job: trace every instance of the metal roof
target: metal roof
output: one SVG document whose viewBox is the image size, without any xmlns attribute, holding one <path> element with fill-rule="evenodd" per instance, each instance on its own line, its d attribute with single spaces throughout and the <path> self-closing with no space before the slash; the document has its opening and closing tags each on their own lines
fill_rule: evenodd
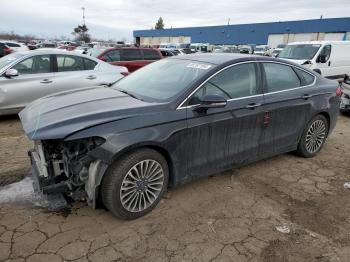
<svg viewBox="0 0 350 262">
<path fill-rule="evenodd" d="M 227 25 L 200 27 L 176 28 L 156 30 L 135 30 L 133 33 L 134 37 L 165 37 L 186 36 L 190 36 L 192 43 L 232 44 L 266 44 L 268 39 L 268 35 L 273 34 L 302 33 L 310 33 L 323 32 L 327 33 L 334 32 L 350 32 L 350 17 L 346 17 L 342 18 L 317 19 L 309 20 L 291 21 L 248 24 Z"/>
</svg>

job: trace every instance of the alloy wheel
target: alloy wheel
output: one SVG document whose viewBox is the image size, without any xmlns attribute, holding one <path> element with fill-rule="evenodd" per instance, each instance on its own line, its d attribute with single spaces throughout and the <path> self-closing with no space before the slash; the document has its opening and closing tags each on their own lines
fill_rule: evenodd
<svg viewBox="0 0 350 262">
<path fill-rule="evenodd" d="M 306 148 L 309 153 L 314 153 L 318 151 L 321 147 L 325 139 L 326 135 L 326 126 L 323 120 L 315 120 L 310 126 L 307 132 L 306 137 Z"/>
<path fill-rule="evenodd" d="M 127 211 L 132 212 L 139 212 L 143 211 L 152 205 L 157 199 L 163 188 L 164 182 L 164 171 L 160 163 L 154 160 L 148 159 L 147 160 L 143 160 L 134 165 L 127 173 L 122 181 L 120 193 L 120 198 L 122 205 Z"/>
</svg>

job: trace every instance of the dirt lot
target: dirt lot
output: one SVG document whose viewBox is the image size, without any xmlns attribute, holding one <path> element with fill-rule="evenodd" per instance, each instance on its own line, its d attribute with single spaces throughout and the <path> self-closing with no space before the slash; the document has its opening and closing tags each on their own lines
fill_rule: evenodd
<svg viewBox="0 0 350 262">
<path fill-rule="evenodd" d="M 69 215 L 48 212 L 43 209 L 17 203 L 0 204 L 0 260 L 17 261 L 124 261 L 266 261 L 350 261 L 350 190 L 343 188 L 343 183 L 350 180 L 350 116 L 340 116 L 337 126 L 320 154 L 312 159 L 303 159 L 289 153 L 239 169 L 205 179 L 171 190 L 154 211 L 145 217 L 132 221 L 117 220 L 104 210 L 93 210 L 82 203 L 75 203 Z M 3 185 L 20 180 L 29 173 L 29 163 L 25 154 L 31 144 L 23 135 L 17 118 L 0 119 L 0 184 Z"/>
</svg>

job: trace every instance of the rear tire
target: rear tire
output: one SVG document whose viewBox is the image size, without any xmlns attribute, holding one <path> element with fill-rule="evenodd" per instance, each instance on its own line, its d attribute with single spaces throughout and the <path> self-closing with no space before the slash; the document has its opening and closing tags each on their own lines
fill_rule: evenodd
<svg viewBox="0 0 350 262">
<path fill-rule="evenodd" d="M 319 153 L 323 146 L 325 142 L 328 135 L 329 124 L 326 118 L 322 115 L 317 115 L 308 123 L 303 133 L 298 145 L 297 152 L 300 156 L 307 158 L 313 157 Z"/>
<path fill-rule="evenodd" d="M 123 219 L 135 219 L 145 215 L 151 211 L 159 202 L 168 186 L 169 174 L 167 162 L 161 154 L 154 150 L 145 148 L 134 151 L 124 156 L 111 165 L 106 174 L 102 182 L 101 191 L 101 195 L 103 203 L 110 212 L 117 217 Z"/>
</svg>

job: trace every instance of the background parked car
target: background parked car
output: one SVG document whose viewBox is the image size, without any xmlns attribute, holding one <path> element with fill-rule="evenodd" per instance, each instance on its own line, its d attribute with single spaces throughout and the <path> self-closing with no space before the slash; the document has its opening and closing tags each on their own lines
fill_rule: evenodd
<svg viewBox="0 0 350 262">
<path fill-rule="evenodd" d="M 17 52 L 6 56 L 0 59 L 0 115 L 13 114 L 18 112 L 29 103 L 38 98 L 54 93 L 73 89 L 106 84 L 110 84 L 127 74 L 127 68 L 118 66 L 117 67 L 91 57 L 74 53 L 70 53 L 56 49 L 52 50 L 46 49 L 39 49 L 34 51 L 22 52 Z"/>
<path fill-rule="evenodd" d="M 279 57 L 299 64 L 320 74 L 325 77 L 333 79 L 342 80 L 350 71 L 350 41 L 308 41 L 306 42 L 296 42 L 286 45 L 282 52 L 280 53 Z"/>
<path fill-rule="evenodd" d="M 40 43 L 36 45 L 36 49 L 45 48 L 55 48 L 58 46 L 54 43 Z"/>
<path fill-rule="evenodd" d="M 350 72 L 344 79 L 344 80 L 342 83 L 342 90 L 341 103 L 340 108 L 341 112 L 346 113 L 350 113 L 350 76 L 349 78 Z"/>
<path fill-rule="evenodd" d="M 162 58 L 162 54 L 158 49 L 146 48 L 112 48 L 105 51 L 98 55 L 97 58 L 104 61 L 114 65 L 124 66 L 128 68 L 129 72 L 132 72 L 148 64 L 158 60 Z"/>
<path fill-rule="evenodd" d="M 169 57 L 177 55 L 173 50 L 163 49 L 159 49 L 159 50 L 161 53 L 163 57 Z"/>
<path fill-rule="evenodd" d="M 267 56 L 271 56 L 271 50 L 269 46 L 267 45 L 259 45 L 254 48 L 254 54 L 258 55 Z"/>
<path fill-rule="evenodd" d="M 30 49 L 25 45 L 26 44 L 10 41 L 0 41 L 1 42 L 5 44 L 10 48 L 14 51 L 12 52 L 26 51 Z"/>
<path fill-rule="evenodd" d="M 278 57 L 281 51 L 284 49 L 285 45 L 286 44 L 279 44 L 272 52 L 272 56 L 274 57 Z"/>
<path fill-rule="evenodd" d="M 4 43 L 0 42 L 0 57 L 2 57 L 9 54 L 13 52 L 14 51 L 10 48 Z"/>
</svg>

